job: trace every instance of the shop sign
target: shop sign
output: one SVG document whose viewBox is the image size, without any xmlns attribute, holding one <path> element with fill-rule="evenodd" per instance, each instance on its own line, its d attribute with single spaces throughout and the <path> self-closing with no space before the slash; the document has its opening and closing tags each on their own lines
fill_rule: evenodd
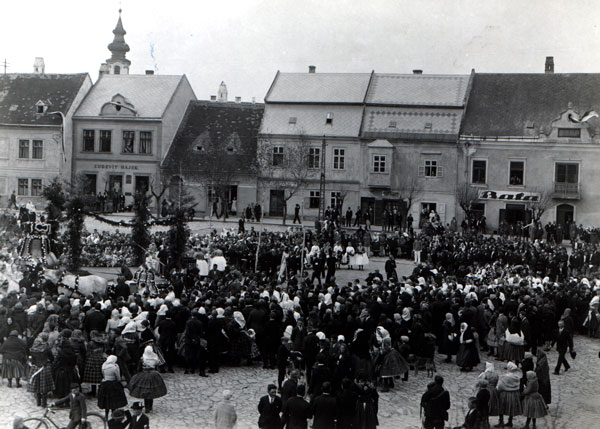
<svg viewBox="0 0 600 429">
<path fill-rule="evenodd" d="M 479 193 L 479 200 L 501 200 L 512 201 L 531 202 L 535 202 L 539 201 L 539 194 L 530 192 L 499 191 L 489 190 L 480 190 Z"/>
<path fill-rule="evenodd" d="M 117 164 L 94 164 L 94 168 L 96 169 L 115 170 L 138 170 L 138 166 L 137 165 Z"/>
</svg>

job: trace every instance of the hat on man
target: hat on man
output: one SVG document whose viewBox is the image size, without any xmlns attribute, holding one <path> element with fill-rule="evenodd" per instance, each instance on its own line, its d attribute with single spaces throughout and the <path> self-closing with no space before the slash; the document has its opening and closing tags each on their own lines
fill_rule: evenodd
<svg viewBox="0 0 600 429">
<path fill-rule="evenodd" d="M 131 409 L 138 410 L 139 410 L 143 409 L 143 405 L 142 402 L 141 402 L 137 401 L 139 402 L 134 402 L 131 407 Z"/>
<path fill-rule="evenodd" d="M 122 419 L 126 417 L 126 414 L 124 410 L 120 409 L 117 409 L 113 411 L 112 416 L 113 419 Z"/>
</svg>

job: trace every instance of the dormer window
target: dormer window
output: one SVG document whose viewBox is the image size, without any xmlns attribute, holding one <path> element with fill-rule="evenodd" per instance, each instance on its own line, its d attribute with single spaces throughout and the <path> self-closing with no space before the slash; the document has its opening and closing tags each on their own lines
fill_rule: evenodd
<svg viewBox="0 0 600 429">
<path fill-rule="evenodd" d="M 332 112 L 328 112 L 326 116 L 326 124 L 332 124 L 333 122 L 333 114 Z"/>
<path fill-rule="evenodd" d="M 44 113 L 44 106 L 42 105 L 38 105 L 37 108 L 37 113 L 39 114 Z"/>
<path fill-rule="evenodd" d="M 38 114 L 42 114 L 46 112 L 48 107 L 44 101 L 40 100 L 36 103 L 36 113 Z"/>
<path fill-rule="evenodd" d="M 558 137 L 573 138 L 580 138 L 581 136 L 581 129 L 577 128 L 559 128 L 558 131 Z"/>
<path fill-rule="evenodd" d="M 204 149 L 202 145 L 197 145 L 196 148 L 196 150 L 200 152 L 204 151 Z"/>
<path fill-rule="evenodd" d="M 287 123 L 292 124 L 296 124 L 297 122 L 297 117 L 289 117 L 289 122 Z"/>
</svg>

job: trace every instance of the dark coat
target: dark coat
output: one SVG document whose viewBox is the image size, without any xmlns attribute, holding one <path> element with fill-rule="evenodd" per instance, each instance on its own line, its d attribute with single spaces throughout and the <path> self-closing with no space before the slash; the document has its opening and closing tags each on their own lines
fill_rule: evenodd
<svg viewBox="0 0 600 429">
<path fill-rule="evenodd" d="M 140 421 L 136 421 L 136 416 L 131 416 L 130 419 L 130 424 L 129 429 L 143 429 L 148 425 L 149 427 L 149 419 L 146 415 L 142 413 L 139 420 Z"/>
<path fill-rule="evenodd" d="M 353 425 L 356 413 L 356 408 L 358 396 L 352 389 L 344 389 L 338 393 L 336 402 L 338 415 L 337 429 L 350 429 Z"/>
<path fill-rule="evenodd" d="M 566 353 L 568 349 L 573 349 L 573 341 L 571 335 L 566 328 L 557 333 L 556 340 L 556 348 L 559 353 Z"/>
<path fill-rule="evenodd" d="M 307 429 L 307 420 L 312 416 L 311 412 L 311 408 L 308 402 L 303 398 L 298 396 L 294 396 L 287 401 L 283 407 L 283 412 L 282 421 L 287 429 Z"/>
<path fill-rule="evenodd" d="M 282 403 L 281 399 L 278 395 L 273 399 L 273 403 L 270 403 L 269 395 L 264 395 L 260 400 L 258 405 L 259 417 L 258 424 L 259 428 L 272 429 L 279 429 L 281 426 L 280 416 L 279 415 L 282 410 Z"/>
<path fill-rule="evenodd" d="M 322 394 L 314 399 L 311 406 L 313 417 L 314 415 L 313 424 L 313 429 L 324 429 L 335 428 L 335 424 L 337 416 L 336 398 L 328 394 Z"/>
<path fill-rule="evenodd" d="M 58 406 L 68 403 L 70 404 L 70 409 L 69 418 L 72 420 L 81 420 L 87 416 L 87 408 L 85 396 L 79 392 L 74 395 L 72 393 L 56 402 L 55 405 Z"/>
</svg>

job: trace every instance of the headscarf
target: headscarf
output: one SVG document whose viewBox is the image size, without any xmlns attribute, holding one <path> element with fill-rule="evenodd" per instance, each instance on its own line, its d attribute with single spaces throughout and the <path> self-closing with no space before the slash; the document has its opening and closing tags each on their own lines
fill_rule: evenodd
<svg viewBox="0 0 600 429">
<path fill-rule="evenodd" d="M 115 309 L 112 310 L 111 315 L 111 319 L 116 321 L 120 319 L 120 314 L 119 310 L 115 308 Z"/>
<path fill-rule="evenodd" d="M 243 329 L 245 328 L 246 322 L 243 315 L 240 311 L 236 311 L 233 313 L 233 317 L 236 323 Z"/>
<path fill-rule="evenodd" d="M 537 376 L 535 372 L 533 371 L 527 371 L 526 373 L 526 377 L 528 382 L 531 381 L 535 381 L 537 380 Z"/>
<path fill-rule="evenodd" d="M 402 319 L 406 322 L 410 321 L 411 317 L 410 309 L 408 307 L 404 307 L 402 311 Z"/>
<path fill-rule="evenodd" d="M 123 329 L 121 333 L 123 335 L 129 333 L 136 333 L 137 331 L 137 322 L 133 321 L 128 321 L 128 322 Z"/>
<path fill-rule="evenodd" d="M 451 326 L 455 326 L 455 321 L 454 317 L 452 313 L 446 313 L 446 317 L 445 315 L 446 321 L 449 321 L 451 324 Z"/>
<path fill-rule="evenodd" d="M 113 355 L 109 355 L 106 359 L 104 363 L 102 365 L 102 372 L 112 369 L 116 367 L 118 367 L 117 362 L 117 356 Z"/>
<path fill-rule="evenodd" d="M 143 356 L 142 357 L 142 361 L 145 366 L 149 367 L 154 368 L 160 364 L 160 360 L 157 354 L 153 351 L 152 346 L 148 345 L 144 350 Z"/>
<path fill-rule="evenodd" d="M 42 352 L 46 351 L 49 346 L 48 341 L 48 337 L 49 337 L 48 333 L 42 332 L 36 337 L 34 341 L 32 346 L 30 350 L 32 352 L 42 353 Z"/>
<path fill-rule="evenodd" d="M 376 338 L 378 342 L 382 342 L 384 339 L 389 337 L 390 335 L 388 331 L 384 328 L 382 326 L 378 326 L 376 329 Z"/>
<path fill-rule="evenodd" d="M 518 366 L 514 363 L 512 362 L 508 362 L 507 366 L 507 370 L 511 372 L 519 371 L 519 370 Z"/>
<path fill-rule="evenodd" d="M 216 318 L 224 318 L 224 314 L 225 312 L 223 308 L 217 308 L 216 310 L 217 314 Z"/>
<path fill-rule="evenodd" d="M 563 320 L 570 316 L 571 311 L 570 308 L 566 308 L 563 313 L 561 317 L 561 320 Z"/>
</svg>

